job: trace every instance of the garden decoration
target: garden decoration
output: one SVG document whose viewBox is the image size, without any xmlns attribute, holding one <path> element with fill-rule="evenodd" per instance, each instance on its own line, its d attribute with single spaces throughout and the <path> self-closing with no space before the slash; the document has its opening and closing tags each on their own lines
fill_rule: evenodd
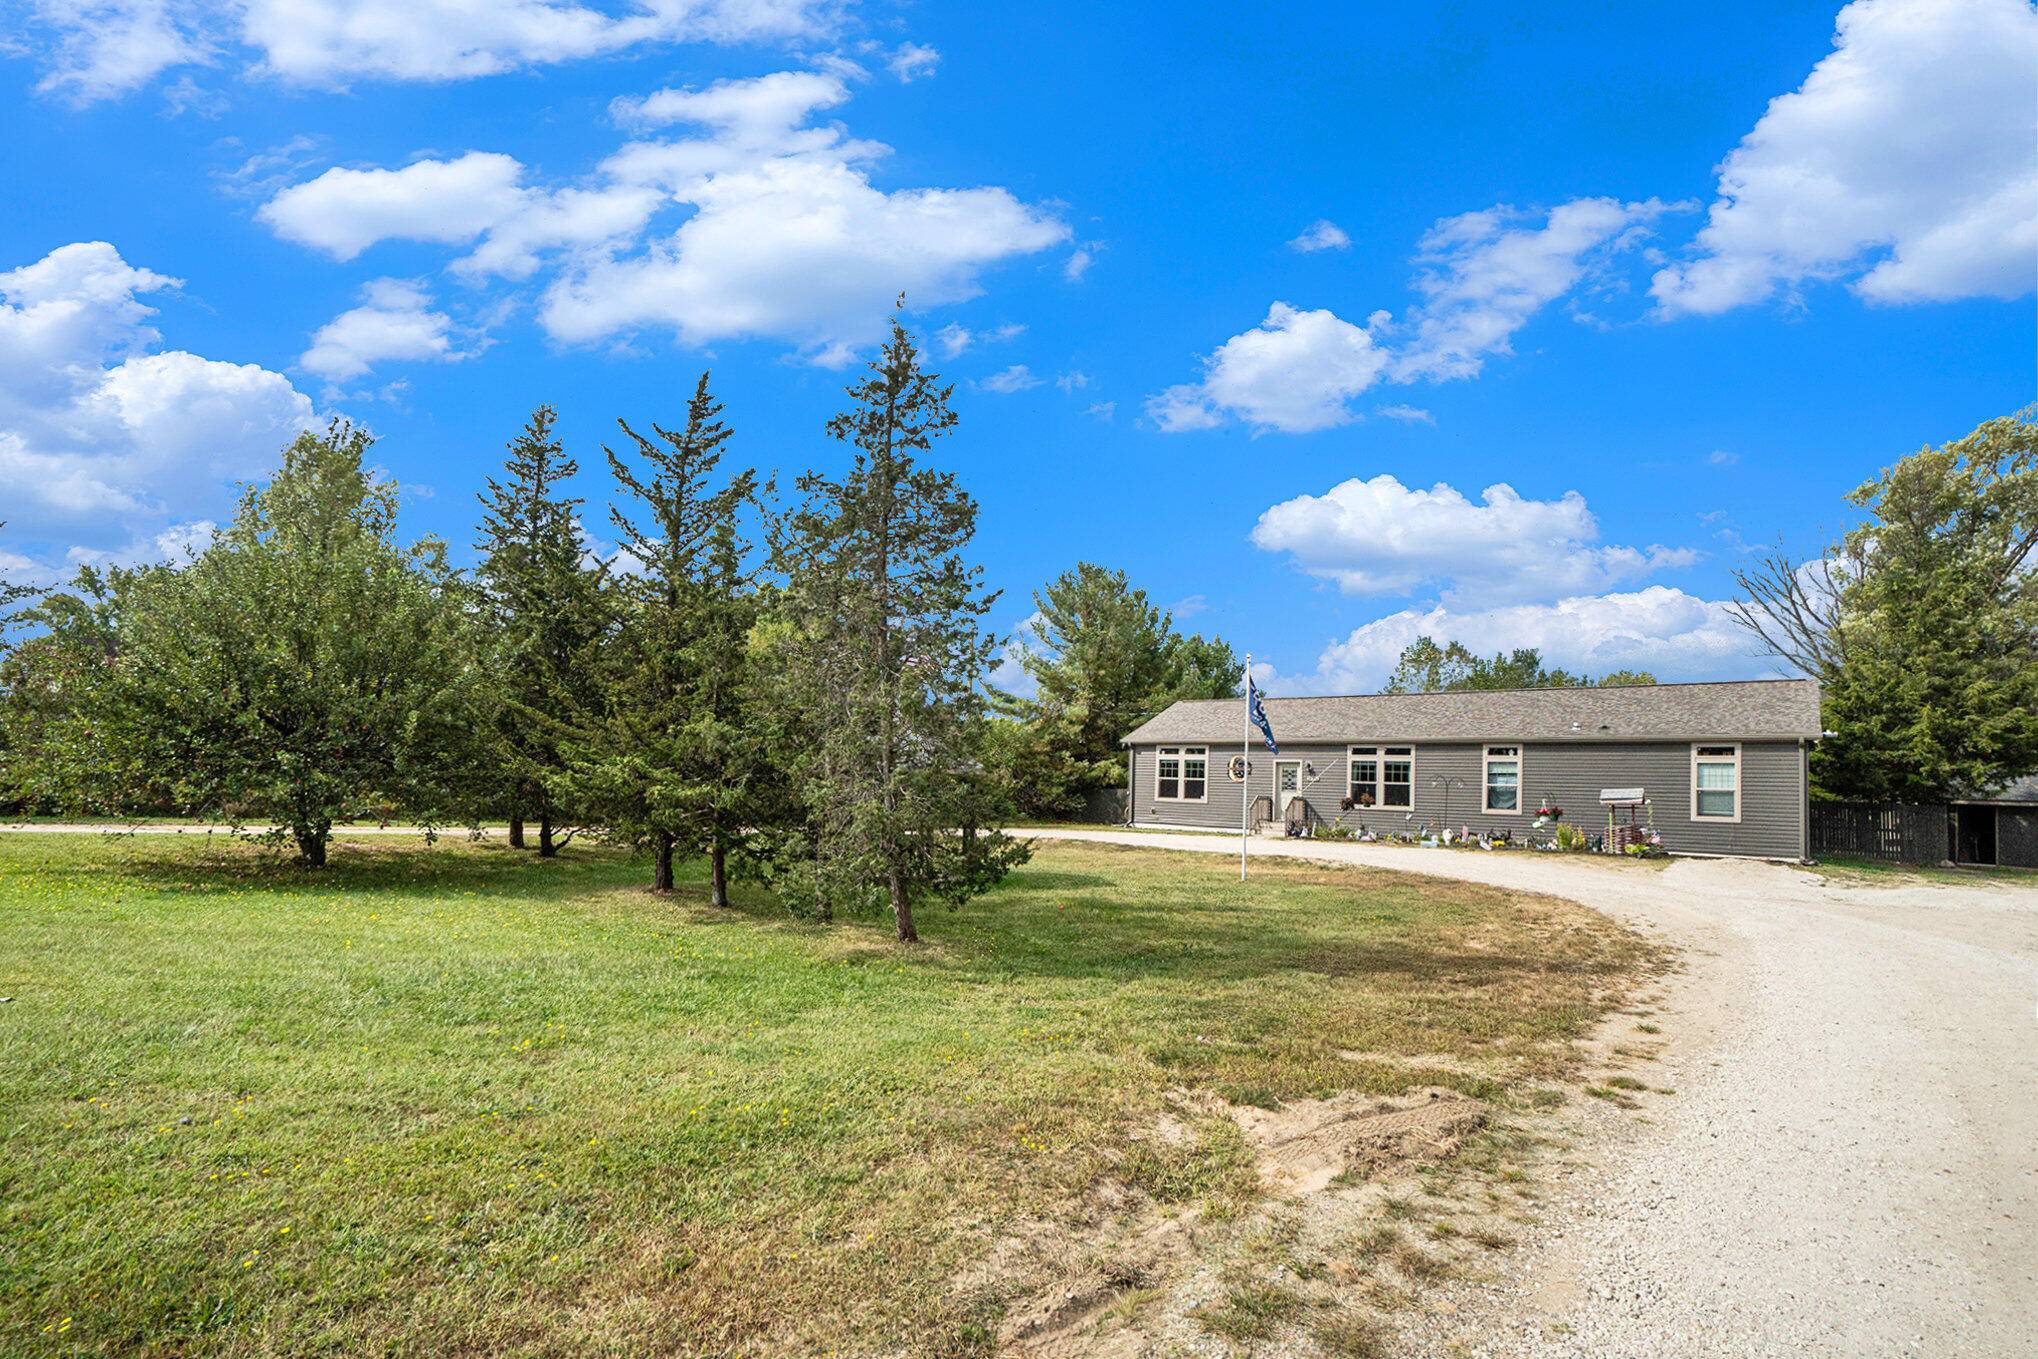
<svg viewBox="0 0 2038 1359">
<path fill-rule="evenodd" d="M 1608 815 L 1606 841 L 1608 851 L 1616 853 L 1634 852 L 1629 847 L 1642 845 L 1648 831 L 1653 831 L 1652 811 L 1650 824 L 1646 828 L 1636 820 L 1638 811 L 1649 808 L 1645 789 L 1641 787 L 1601 789 L 1600 800 Z M 1625 822 L 1620 818 L 1625 812 Z"/>
</svg>

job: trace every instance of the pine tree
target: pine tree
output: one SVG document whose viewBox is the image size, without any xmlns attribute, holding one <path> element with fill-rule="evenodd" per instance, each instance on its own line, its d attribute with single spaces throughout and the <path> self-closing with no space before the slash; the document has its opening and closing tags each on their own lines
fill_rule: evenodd
<svg viewBox="0 0 2038 1359">
<path fill-rule="evenodd" d="M 1225 698 L 1239 694 L 1242 665 L 1223 639 L 1176 633 L 1171 613 L 1151 603 L 1145 591 L 1131 586 L 1124 572 L 1082 561 L 1033 595 L 1038 617 L 1020 636 L 1020 662 L 1037 687 L 1033 700 L 1002 699 L 999 708 L 1031 725 L 1031 739 L 1003 732 L 1002 750 L 1024 811 L 1057 816 L 1076 810 L 1090 789 L 1126 786 L 1126 757 L 1120 737 L 1179 698 Z"/>
<path fill-rule="evenodd" d="M 746 710 L 747 638 L 758 607 L 740 517 L 766 493 L 753 469 L 743 469 L 714 484 L 724 445 L 733 435 L 703 373 L 678 432 L 653 425 L 650 438 L 619 421 L 645 474 L 612 450 L 605 450 L 618 486 L 643 508 L 641 519 L 619 507 L 610 514 L 632 570 L 620 577 L 623 622 L 603 661 L 604 715 L 571 750 L 566 771 L 554 784 L 598 812 L 612 836 L 654 851 L 654 890 L 672 889 L 676 855 L 702 853 L 710 860 L 711 901 L 726 906 L 731 859 L 740 856 L 752 828 L 749 795 L 761 745 Z"/>
<path fill-rule="evenodd" d="M 951 474 L 923 468 L 914 459 L 956 426 L 949 388 L 923 369 L 911 337 L 894 318 L 889 341 L 865 380 L 848 389 L 852 407 L 828 421 L 828 432 L 856 450 L 850 468 L 839 480 L 810 472 L 798 482 L 808 502 L 789 517 L 776 543 L 778 565 L 787 578 L 786 689 L 812 712 L 810 744 L 786 753 L 807 818 L 800 835 L 813 848 L 813 888 L 819 907 L 881 900 L 891 912 L 900 941 L 917 940 L 913 901 L 920 892 L 957 902 L 988 889 L 1024 854 L 1024 847 L 994 829 L 1001 809 L 984 767 L 986 678 L 995 644 L 980 623 L 996 598 L 981 588 L 981 571 L 960 556 L 973 534 L 978 508 Z"/>
<path fill-rule="evenodd" d="M 563 768 L 562 741 L 582 721 L 582 667 L 605 626 L 604 571 L 589 562 L 581 542 L 577 510 L 582 502 L 560 492 L 579 468 L 554 435 L 556 412 L 542 404 L 509 448 L 503 480 L 489 477 L 483 494 L 479 576 L 485 590 L 495 666 L 502 698 L 496 745 L 513 846 L 522 848 L 524 820 L 537 819 L 540 857 L 551 857 L 574 833 L 556 834 L 573 812 L 554 801 L 547 781 Z"/>
</svg>

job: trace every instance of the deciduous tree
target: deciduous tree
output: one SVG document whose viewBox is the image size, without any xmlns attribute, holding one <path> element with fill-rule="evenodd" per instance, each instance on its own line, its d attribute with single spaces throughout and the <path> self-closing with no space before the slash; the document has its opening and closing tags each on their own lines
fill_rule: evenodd
<svg viewBox="0 0 2038 1359">
<path fill-rule="evenodd" d="M 1442 646 L 1425 634 L 1404 648 L 1383 692 L 1397 693 L 1589 686 L 1627 686 L 1656 684 L 1656 677 L 1646 671 L 1619 669 L 1598 679 L 1557 668 L 1545 667 L 1538 648 L 1518 648 L 1483 658 L 1454 640 Z"/>
<path fill-rule="evenodd" d="M 1913 453 L 1849 493 L 1848 502 L 1868 512 L 1868 519 L 1810 562 L 1775 553 L 1736 575 L 1745 595 L 1736 615 L 1769 649 L 1821 683 L 1829 736 L 1814 750 L 1814 787 L 1829 796 L 1878 800 L 1934 801 L 1986 789 L 2038 768 L 2038 522 L 2038 407 L 1990 420 L 1959 440 Z"/>
<path fill-rule="evenodd" d="M 245 824 L 275 822 L 272 837 L 294 842 L 303 865 L 323 865 L 332 824 L 374 806 L 402 807 L 430 822 L 471 794 L 484 690 L 469 599 L 436 540 L 396 544 L 396 488 L 364 470 L 369 435 L 338 420 L 325 433 L 299 436 L 268 485 L 245 492 L 233 522 L 190 565 L 121 575 L 111 593 L 111 655 L 86 709 L 98 758 L 93 777 L 107 803 L 166 803 L 177 810 Z"/>
<path fill-rule="evenodd" d="M 9 785 L 15 781 L 7 775 L 14 761 L 9 754 L 14 745 L 13 730 L 20 721 L 8 676 L 7 662 L 13 630 L 17 622 L 17 612 L 21 602 L 38 593 L 23 583 L 9 581 L 4 575 L 0 575 L 0 800 L 9 797 Z M 4 530 L 6 524 L 0 521 L 0 530 Z"/>
<path fill-rule="evenodd" d="M 133 599 L 138 578 L 160 568 L 99 568 L 82 566 L 68 586 L 48 591 L 13 616 L 24 639 L 0 658 L 0 798 L 36 810 L 123 811 L 113 794 L 134 781 L 107 775 L 108 753 L 91 717 L 119 648 L 119 624 L 123 603 Z"/>
</svg>

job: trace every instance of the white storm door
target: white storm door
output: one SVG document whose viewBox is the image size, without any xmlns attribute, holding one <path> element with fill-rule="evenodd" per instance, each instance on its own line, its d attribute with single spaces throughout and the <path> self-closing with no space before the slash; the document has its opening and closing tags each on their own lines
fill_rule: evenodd
<svg viewBox="0 0 2038 1359">
<path fill-rule="evenodd" d="M 1275 801 L 1278 816 L 1285 821 L 1290 803 L 1301 794 L 1301 763 L 1297 761 L 1277 761 L 1275 766 L 1276 776 L 1276 794 Z"/>
</svg>

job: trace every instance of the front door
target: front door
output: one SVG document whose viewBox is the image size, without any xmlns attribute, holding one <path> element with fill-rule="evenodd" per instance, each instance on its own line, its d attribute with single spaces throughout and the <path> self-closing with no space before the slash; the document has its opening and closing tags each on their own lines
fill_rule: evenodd
<svg viewBox="0 0 2038 1359">
<path fill-rule="evenodd" d="M 1301 795 L 1301 763 L 1297 761 L 1276 761 L 1276 791 L 1275 802 L 1277 817 L 1285 823 L 1290 803 Z"/>
</svg>

